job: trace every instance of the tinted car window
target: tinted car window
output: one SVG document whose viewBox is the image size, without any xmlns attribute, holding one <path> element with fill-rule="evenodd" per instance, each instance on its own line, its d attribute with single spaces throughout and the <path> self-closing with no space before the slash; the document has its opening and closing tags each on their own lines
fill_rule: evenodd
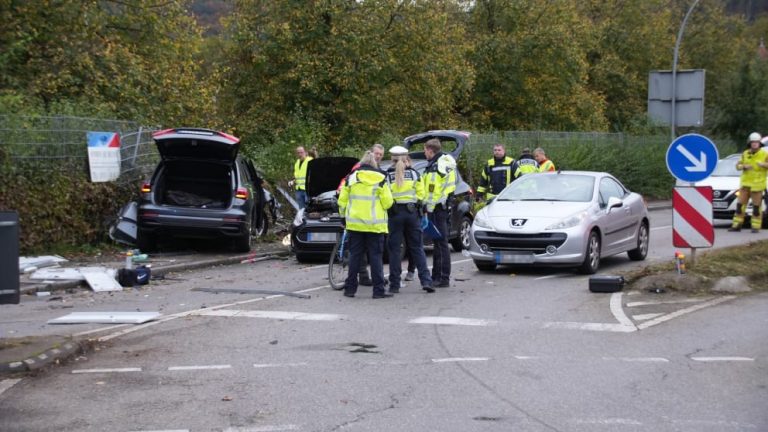
<svg viewBox="0 0 768 432">
<path fill-rule="evenodd" d="M 514 200 L 549 201 L 563 201 L 586 202 L 591 201 L 594 187 L 594 178 L 590 176 L 567 174 L 550 175 L 546 174 L 528 174 L 514 181 L 496 198 L 501 201 Z"/>
</svg>

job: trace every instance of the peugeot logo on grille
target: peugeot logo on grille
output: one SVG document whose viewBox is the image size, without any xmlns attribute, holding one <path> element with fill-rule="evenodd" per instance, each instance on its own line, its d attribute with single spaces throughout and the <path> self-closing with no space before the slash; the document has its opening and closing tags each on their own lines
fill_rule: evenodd
<svg viewBox="0 0 768 432">
<path fill-rule="evenodd" d="M 527 219 L 511 219 L 510 222 L 511 227 L 515 228 L 520 227 L 521 227 L 526 223 Z"/>
<path fill-rule="evenodd" d="M 713 192 L 714 198 L 720 198 L 721 196 L 721 191 L 717 190 L 716 190 Z"/>
</svg>

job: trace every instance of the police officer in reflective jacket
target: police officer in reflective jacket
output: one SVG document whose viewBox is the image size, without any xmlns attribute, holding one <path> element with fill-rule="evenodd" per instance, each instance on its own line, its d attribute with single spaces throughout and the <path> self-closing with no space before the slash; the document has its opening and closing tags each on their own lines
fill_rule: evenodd
<svg viewBox="0 0 768 432">
<path fill-rule="evenodd" d="M 493 146 L 493 158 L 489 159 L 486 164 L 481 173 L 481 180 L 477 189 L 478 195 L 478 200 L 488 200 L 499 194 L 513 179 L 513 175 L 512 166 L 515 160 L 513 158 L 506 156 L 505 148 L 502 144 L 498 143 Z"/>
<path fill-rule="evenodd" d="M 367 254 L 370 262 L 373 285 L 373 298 L 384 298 L 393 296 L 385 292 L 383 269 L 383 256 L 384 236 L 388 231 L 388 216 L 387 211 L 393 204 L 392 194 L 384 173 L 378 169 L 378 165 L 372 152 L 368 150 L 362 159 L 360 168 L 349 174 L 338 198 L 339 211 L 345 219 L 349 243 L 350 259 L 347 277 L 344 288 L 344 297 L 354 297 L 358 286 L 358 275 L 363 255 Z"/>
<path fill-rule="evenodd" d="M 512 172 L 515 180 L 516 179 L 523 175 L 531 173 L 535 173 L 539 171 L 539 165 L 531 153 L 530 148 L 527 147 L 522 150 L 520 157 L 514 163 L 512 167 Z"/>
<path fill-rule="evenodd" d="M 439 288 L 448 287 L 450 283 L 451 264 L 450 247 L 448 242 L 450 210 L 457 179 L 456 172 L 456 162 L 451 155 L 442 153 L 442 144 L 438 139 L 433 138 L 424 143 L 425 155 L 429 161 L 421 180 L 424 186 L 425 196 L 424 202 L 429 220 L 434 224 L 440 234 L 440 238 L 433 238 L 434 243 L 432 276 L 433 286 Z"/>
<path fill-rule="evenodd" d="M 420 216 L 420 202 L 424 200 L 424 189 L 417 171 L 410 167 L 410 160 L 407 149 L 401 146 L 395 146 L 389 150 L 394 163 L 386 173 L 394 201 L 394 205 L 389 210 L 389 231 L 388 242 L 389 264 L 389 293 L 398 293 L 401 286 L 402 263 L 400 259 L 401 255 L 401 246 L 404 240 L 408 250 L 410 259 L 414 260 L 423 291 L 433 294 L 432 279 L 426 261 L 423 245 Z"/>
</svg>

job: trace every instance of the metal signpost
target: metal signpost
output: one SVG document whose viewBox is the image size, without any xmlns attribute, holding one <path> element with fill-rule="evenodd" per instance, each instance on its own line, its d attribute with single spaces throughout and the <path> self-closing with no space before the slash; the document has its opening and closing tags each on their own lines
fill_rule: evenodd
<svg viewBox="0 0 768 432">
<path fill-rule="evenodd" d="M 20 300 L 19 252 L 19 218 L 17 213 L 13 211 L 2 211 L 0 214 L 0 304 L 18 304 Z"/>
<path fill-rule="evenodd" d="M 712 214 L 712 188 L 695 187 L 695 182 L 707 178 L 713 171 L 719 158 L 718 150 L 712 141 L 706 137 L 698 134 L 688 134 L 677 138 L 670 145 L 667 151 L 666 158 L 667 167 L 671 174 L 679 180 L 691 184 L 685 187 L 675 187 L 673 195 L 673 247 L 691 247 L 691 265 L 695 263 L 695 252 L 697 247 L 711 247 L 714 241 L 714 232 Z"/>
</svg>

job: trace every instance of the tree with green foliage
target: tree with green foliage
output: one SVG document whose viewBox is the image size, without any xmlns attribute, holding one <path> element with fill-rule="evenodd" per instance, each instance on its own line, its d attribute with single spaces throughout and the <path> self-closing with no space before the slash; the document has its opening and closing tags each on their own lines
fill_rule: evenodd
<svg viewBox="0 0 768 432">
<path fill-rule="evenodd" d="M 469 25 L 474 46 L 471 58 L 477 77 L 471 99 L 470 122 L 496 129 L 595 130 L 606 130 L 604 97 L 589 87 L 587 55 L 592 30 L 579 14 L 574 1 L 548 2 L 533 0 L 479 0 L 470 11 Z"/>
<path fill-rule="evenodd" d="M 332 153 L 346 146 L 366 147 L 385 130 L 403 134 L 428 128 L 459 126 L 455 100 L 465 99 L 473 80 L 472 70 L 464 57 L 469 48 L 456 4 L 450 1 L 413 1 L 385 0 L 358 2 L 345 0 L 313 1 L 291 1 L 243 0 L 235 3 L 235 13 L 227 27 L 229 32 L 227 51 L 230 62 L 224 74 L 226 87 L 221 96 L 222 105 L 240 133 L 263 146 L 287 141 L 280 136 L 297 118 L 320 127 L 324 142 L 318 143 L 322 153 Z"/>
</svg>

